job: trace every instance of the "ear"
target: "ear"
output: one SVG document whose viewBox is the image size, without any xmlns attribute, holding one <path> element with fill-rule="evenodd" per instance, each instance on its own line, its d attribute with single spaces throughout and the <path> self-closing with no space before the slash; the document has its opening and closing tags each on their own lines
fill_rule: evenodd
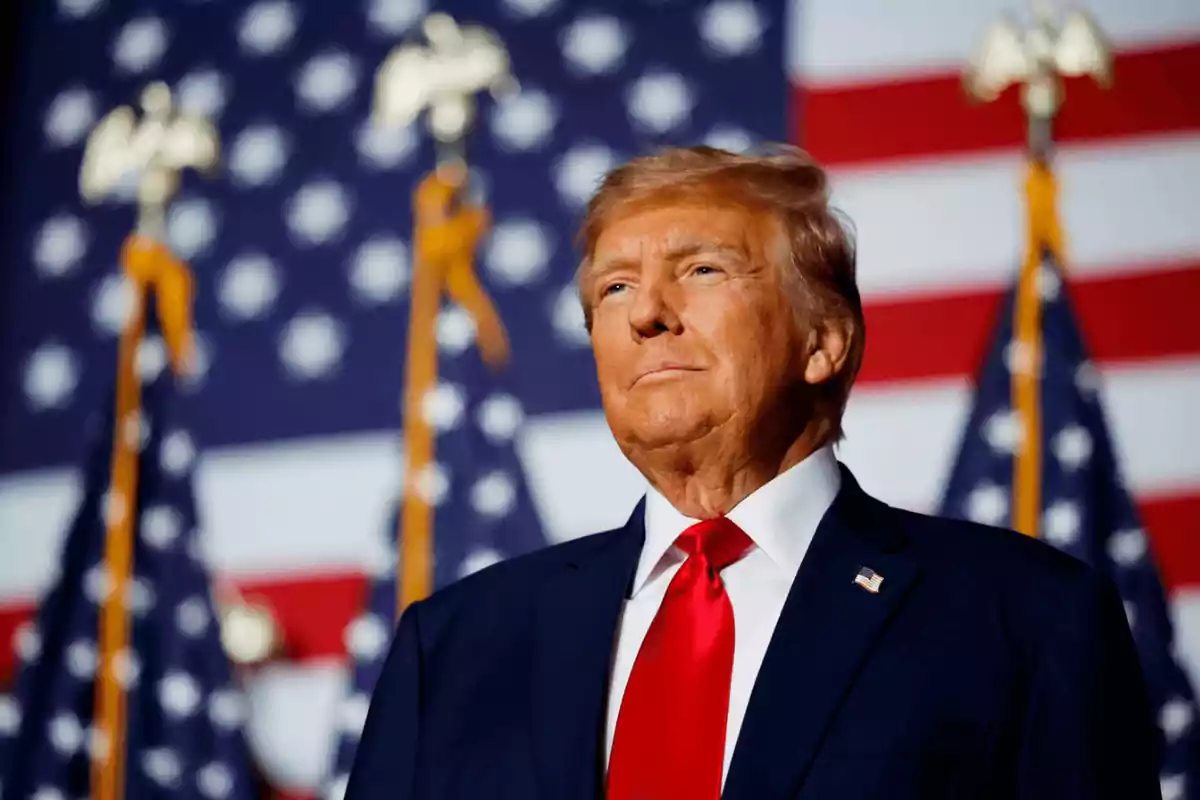
<svg viewBox="0 0 1200 800">
<path fill-rule="evenodd" d="M 805 367 L 804 377 L 806 382 L 812 385 L 824 383 L 839 373 L 845 364 L 854 332 L 852 323 L 847 320 L 831 320 L 809 334 L 809 354 Z"/>
</svg>

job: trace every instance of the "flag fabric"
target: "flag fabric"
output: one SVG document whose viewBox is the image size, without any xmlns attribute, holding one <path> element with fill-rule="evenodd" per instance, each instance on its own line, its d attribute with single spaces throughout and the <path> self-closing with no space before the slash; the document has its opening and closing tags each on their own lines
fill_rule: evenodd
<svg viewBox="0 0 1200 800">
<path fill-rule="evenodd" d="M 29 5 L 0 175 L 0 309 L 0 645 L 5 645 L 52 579 L 67 508 L 74 507 L 83 420 L 111 375 L 110 344 L 124 298 L 112 263 L 132 219 L 127 206 L 83 207 L 74 188 L 87 125 L 158 77 L 172 84 L 183 107 L 211 113 L 222 138 L 223 166 L 213 181 L 188 176 L 167 221 L 171 242 L 194 268 L 201 377 L 186 389 L 180 403 L 205 409 L 193 433 L 206 447 L 200 486 L 211 567 L 269 606 L 280 621 L 290 659 L 255 677 L 279 702 L 258 706 L 254 741 L 290 788 L 315 793 L 326 773 L 346 665 L 345 628 L 360 613 L 372 576 L 363 567 L 387 535 L 397 488 L 414 183 L 431 168 L 434 149 L 422 128 L 379 133 L 367 125 L 375 66 L 434 9 L 493 28 L 509 47 L 520 91 L 497 102 L 483 96 L 467 152 L 496 224 L 480 250 L 480 275 L 510 331 L 515 357 L 506 378 L 526 417 L 514 444 L 546 537 L 559 542 L 622 523 L 646 484 L 614 445 L 599 405 L 592 360 L 571 283 L 577 261 L 571 242 L 583 200 L 604 168 L 657 144 L 706 142 L 733 148 L 788 139 L 807 147 L 831 171 L 835 203 L 855 224 L 869 343 L 838 452 L 868 491 L 895 505 L 922 511 L 936 509 L 971 403 L 969 387 L 1019 248 L 1018 201 L 1026 127 L 1014 92 L 985 107 L 965 102 L 959 72 L 986 25 L 1017 0 L 953 3 L 942 0 L 638 0 L 621 4 L 550 0 L 357 0 L 351 4 L 264 0 L 117 3 L 110 0 L 47 0 Z M 1200 72 L 1200 4 L 1166 0 L 1090 0 L 1114 47 L 1116 81 L 1108 92 L 1072 79 L 1059 120 L 1063 216 L 1070 226 L 1073 283 L 1130 489 L 1158 551 L 1189 665 L 1200 672 L 1200 476 L 1200 427 L 1188 423 L 1200 400 L 1200 328 L 1190 323 L 1200 277 L 1200 104 L 1196 84 L 1176 78 Z M 12 648 L 0 646 L 0 676 L 12 666 Z M 439 570 L 458 572 L 452 556 L 438 553 Z"/>
<path fill-rule="evenodd" d="M 1160 778 L 1164 800 L 1200 799 L 1200 729 L 1194 723 L 1197 710 L 1195 694 L 1176 656 L 1174 631 L 1152 544 L 1124 481 L 1108 427 L 1099 378 L 1076 319 L 1069 285 L 1055 260 L 1048 257 L 1040 264 L 1037 282 L 1041 296 L 1040 386 L 1041 438 L 1034 446 L 1041 454 L 1039 536 L 1062 551 L 1084 561 L 1114 582 L 1122 598 L 1165 744 Z M 942 515 L 1005 527 L 1012 526 L 1014 461 L 1023 437 L 1021 417 L 1013 411 L 1012 373 L 1030 364 L 1014 336 L 1015 287 L 1006 302 L 977 385 L 974 403 L 940 508 Z"/>
<path fill-rule="evenodd" d="M 1024 251 L 1021 198 L 1028 128 L 1015 85 L 990 104 L 971 102 L 963 92 L 962 73 L 989 24 L 1009 13 L 1021 24 L 1031 23 L 1031 4 L 997 0 L 970 3 L 802 0 L 795 10 L 786 49 L 796 114 L 795 137 L 830 171 L 835 205 L 854 223 L 861 290 L 869 340 L 847 413 L 840 455 L 868 491 L 894 505 L 929 513 L 938 508 L 973 401 L 971 383 L 994 334 L 992 327 L 1012 278 L 1015 258 Z M 1066 230 L 1073 303 L 1092 355 L 1126 484 L 1150 534 L 1178 624 L 1178 644 L 1195 684 L 1200 679 L 1200 514 L 1200 433 L 1192 409 L 1200 406 L 1200 328 L 1192 322 L 1194 299 L 1200 292 L 1200 229 L 1183 209 L 1200 204 L 1200 88 L 1180 77 L 1200 69 L 1200 5 L 1156 0 L 1133 6 L 1119 0 L 1091 0 L 1080 5 L 1094 16 L 1113 49 L 1113 81 L 1106 89 L 1083 77 L 1064 80 L 1064 102 L 1054 121 L 1060 217 Z"/>
<path fill-rule="evenodd" d="M 90 759 L 97 749 L 110 746 L 93 722 L 93 705 L 99 656 L 98 629 L 101 605 L 110 592 L 121 591 L 132 621 L 129 645 L 115 656 L 116 678 L 127 690 L 123 797 L 207 800 L 250 800 L 258 795 L 241 729 L 246 710 L 219 638 L 219 625 L 197 536 L 198 520 L 191 481 L 197 445 L 171 407 L 175 379 L 164 363 L 161 339 L 144 343 L 142 368 L 160 372 L 145 388 L 139 428 L 140 444 L 133 572 L 125 587 L 116 587 L 104 563 L 113 423 L 112 410 L 92 417 L 84 496 L 65 539 L 57 579 L 42 601 L 35 617 L 18 635 L 21 665 L 14 692 L 0 700 L 0 797 L 19 799 L 56 800 L 90 796 Z"/>
<path fill-rule="evenodd" d="M 15 268 L 0 276 L 0 515 L 19 513 L 29 535 L 13 542 L 0 525 L 0 633 L 30 610 L 24 599 L 48 581 L 40 554 L 55 541 L 54 508 L 63 501 L 87 404 L 110 372 L 107 354 L 124 298 L 111 261 L 130 222 L 128 206 L 84 207 L 74 195 L 86 127 L 118 104 L 135 102 L 146 81 L 162 77 L 176 90 L 179 106 L 211 115 L 222 138 L 223 165 L 213 180 L 188 175 L 166 221 L 170 243 L 195 271 L 199 375 L 180 402 L 205 411 L 194 434 L 205 444 L 205 537 L 216 568 L 277 614 L 291 660 L 255 677 L 264 683 L 281 674 L 306 725 L 261 706 L 254 744 L 269 749 L 276 782 L 298 792 L 318 790 L 330 759 L 344 675 L 330 663 L 349 666 L 344 633 L 378 583 L 363 566 L 389 534 L 398 476 L 412 242 L 411 192 L 433 165 L 434 145 L 422 126 L 383 132 L 369 125 L 374 71 L 395 45 L 418 34 L 423 13 L 439 10 L 495 30 L 509 48 L 520 91 L 496 101 L 483 95 L 466 154 L 494 223 L 479 253 L 479 275 L 508 329 L 514 357 L 506 374 L 467 373 L 458 381 L 472 410 L 503 380 L 525 417 L 512 447 L 537 510 L 536 525 L 494 528 L 446 519 L 473 505 L 453 497 L 464 469 L 483 474 L 442 432 L 439 445 L 451 495 L 435 520 L 437 585 L 480 562 L 521 552 L 546 533 L 554 542 L 607 527 L 627 515 L 643 482 L 610 442 L 592 435 L 600 418 L 595 372 L 573 281 L 577 260 L 572 238 L 583 204 L 605 170 L 657 144 L 703 142 L 735 149 L 788 138 L 787 74 L 782 67 L 786 7 L 777 2 L 635 3 L 620 8 L 561 0 L 314 3 L 284 0 L 127 5 L 99 0 L 55 0 L 31 5 L 22 41 L 27 84 L 18 98 L 0 197 L 8 201 L 0 247 Z M 502 503 L 507 488 L 493 480 L 480 490 L 484 503 Z"/>
<path fill-rule="evenodd" d="M 437 4 L 367 0 L 348 7 L 277 0 L 127 8 L 100 0 L 59 0 L 32 6 L 23 39 L 31 74 L 43 77 L 21 96 L 3 196 L 14 200 L 0 243 L 22 267 L 4 275 L 0 475 L 20 478 L 73 461 L 86 404 L 106 378 L 105 357 L 124 298 L 111 259 L 131 221 L 127 206 L 84 207 L 74 195 L 86 127 L 118 104 L 134 103 L 145 81 L 160 77 L 174 86 L 180 107 L 212 116 L 222 138 L 223 165 L 213 181 L 188 176 L 167 220 L 168 238 L 196 272 L 199 378 L 181 400 L 209 411 L 198 422 L 220 504 L 208 532 L 221 565 L 247 575 L 285 572 L 287 579 L 355 573 L 383 523 L 387 499 L 377 490 L 394 459 L 406 347 L 413 186 L 433 165 L 434 145 L 422 126 L 385 132 L 369 125 L 374 72 L 393 46 L 417 34 L 425 10 L 441 10 L 496 30 L 510 50 L 520 91 L 497 102 L 483 96 L 466 155 L 495 222 L 480 254 L 480 273 L 513 339 L 510 385 L 531 419 L 596 412 L 600 401 L 572 278 L 577 262 L 571 238 L 583 204 L 604 170 L 653 145 L 683 140 L 741 148 L 787 137 L 787 106 L 760 97 L 787 97 L 782 67 L 783 8 L 770 4 L 653 4 L 609 11 L 556 0 L 507 0 Z M 0 491 L 40 526 L 49 510 L 16 479 Z M 321 458 L 272 458 L 279 444 L 331 444 Z M 324 471 L 337 505 L 294 486 Z M 254 495 L 240 491 L 246 477 L 231 475 L 250 460 L 265 480 Z M 306 601 L 323 627 L 320 639 L 338 640 L 346 619 L 334 620 Z M 290 601 L 266 585 L 264 597 L 286 608 Z M 69 67 L 52 55 L 66 48 L 74 54 Z M 655 35 L 676 28 L 680 38 Z"/>
<path fill-rule="evenodd" d="M 507 389 L 503 373 L 486 365 L 474 343 L 475 327 L 470 315 L 458 306 L 447 304 L 438 316 L 437 328 L 440 368 L 439 382 L 424 399 L 424 414 L 436 433 L 434 468 L 423 473 L 428 485 L 414 487 L 434 506 L 434 584 L 437 589 L 503 560 L 547 545 L 513 445 L 524 418 L 519 400 Z M 381 536 L 387 544 L 378 554 L 377 569 L 362 613 L 347 627 L 346 642 L 351 661 L 350 681 L 337 718 L 338 737 L 324 795 L 330 800 L 339 800 L 343 796 L 373 689 L 381 672 L 397 614 L 396 547 L 399 511 Z"/>
</svg>

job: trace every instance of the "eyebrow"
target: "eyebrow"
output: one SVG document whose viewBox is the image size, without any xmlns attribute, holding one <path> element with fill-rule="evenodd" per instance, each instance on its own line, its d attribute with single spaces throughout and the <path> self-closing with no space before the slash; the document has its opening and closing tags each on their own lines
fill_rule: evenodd
<svg viewBox="0 0 1200 800">
<path fill-rule="evenodd" d="M 667 252 L 667 259 L 676 260 L 703 253 L 708 254 L 745 256 L 742 248 L 726 244 L 698 242 L 687 242 L 670 248 Z"/>
<path fill-rule="evenodd" d="M 743 248 L 731 245 L 708 242 L 689 241 L 678 244 L 667 249 L 665 256 L 668 260 L 675 261 L 701 254 L 727 255 L 745 258 L 746 254 Z M 601 262 L 592 262 L 589 271 L 592 275 L 601 275 L 607 272 L 634 265 L 639 261 L 635 258 L 618 256 Z"/>
</svg>

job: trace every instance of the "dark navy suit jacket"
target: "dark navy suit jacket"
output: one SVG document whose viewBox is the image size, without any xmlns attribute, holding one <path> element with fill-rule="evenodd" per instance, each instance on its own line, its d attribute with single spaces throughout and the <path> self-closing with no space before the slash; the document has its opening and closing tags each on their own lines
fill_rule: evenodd
<svg viewBox="0 0 1200 800">
<path fill-rule="evenodd" d="M 1045 543 L 1008 531 L 903 512 L 867 496 L 843 466 L 843 488 L 820 525 L 794 582 L 756 681 L 723 790 L 725 800 L 940 800 L 952 798 L 1018 798 L 1022 800 L 1148 800 L 1160 797 L 1156 765 L 1160 743 L 1121 602 L 1109 582 Z M 348 800 L 425 800 L 456 798 L 567 800 L 604 797 L 603 733 L 610 666 L 620 614 L 644 539 L 640 505 L 623 528 L 573 541 L 492 566 L 406 609 L 371 704 L 348 788 Z M 878 595 L 853 582 L 863 565 L 884 576 Z"/>
</svg>

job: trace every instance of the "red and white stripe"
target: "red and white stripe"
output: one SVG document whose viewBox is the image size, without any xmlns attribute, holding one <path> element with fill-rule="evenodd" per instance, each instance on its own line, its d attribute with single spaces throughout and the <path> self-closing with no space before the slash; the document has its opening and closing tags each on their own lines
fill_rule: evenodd
<svg viewBox="0 0 1200 800">
<path fill-rule="evenodd" d="M 987 106 L 968 102 L 961 87 L 961 70 L 989 21 L 1015 5 L 1007 0 L 917 0 L 913 2 L 812 0 L 793 7 L 791 72 L 796 96 L 795 137 L 832 171 L 836 202 L 851 217 L 859 233 L 860 281 L 867 307 L 868 351 L 860 384 L 852 401 L 844 456 L 869 489 L 894 503 L 931 508 L 944 481 L 970 402 L 969 378 L 980 365 L 1001 297 L 1014 277 L 1023 242 L 1022 149 L 1026 128 L 1014 89 Z M 1067 240 L 1071 291 L 1103 382 L 1104 398 L 1124 474 L 1142 510 L 1175 611 L 1179 644 L 1195 677 L 1200 680 L 1200 432 L 1193 418 L 1200 401 L 1200 329 L 1189 315 L 1200 297 L 1200 85 L 1200 4 L 1171 0 L 1093 0 L 1085 3 L 1115 47 L 1114 86 L 1105 91 L 1086 78 L 1067 81 L 1065 105 L 1056 123 L 1060 210 Z"/>
<path fill-rule="evenodd" d="M 1004 0 L 856 0 L 811 0 L 792 6 L 788 63 L 795 91 L 796 137 L 832 170 L 836 203 L 852 218 L 859 236 L 860 282 L 867 304 L 869 352 L 847 416 L 848 438 L 840 452 L 868 490 L 893 503 L 916 509 L 932 509 L 948 471 L 971 400 L 970 377 L 979 365 L 1003 293 L 1021 256 L 1024 123 L 1012 92 L 993 105 L 972 106 L 961 93 L 959 72 L 988 22 L 1011 5 Z M 1200 677 L 1200 426 L 1189 417 L 1200 405 L 1200 328 L 1189 316 L 1200 297 L 1200 66 L 1200 4 L 1186 0 L 1094 0 L 1089 5 L 1117 49 L 1115 87 L 1104 92 L 1084 80 L 1071 81 L 1058 127 L 1058 170 L 1074 295 L 1097 366 L 1122 466 L 1143 511 L 1176 612 L 1180 648 Z M 362 604 L 364 566 L 376 557 L 400 475 L 393 432 L 209 451 L 196 469 L 206 551 L 218 571 L 274 610 L 285 632 L 289 659 L 251 677 L 251 736 L 259 758 L 274 782 L 302 793 L 314 789 L 328 760 L 343 672 L 343 629 Z M 560 540 L 621 524 L 643 489 L 642 479 L 622 458 L 598 412 L 532 419 L 519 446 L 538 508 L 552 536 Z M 7 641 L 53 573 L 60 540 L 79 495 L 78 473 L 63 469 L 0 479 L 0 642 Z M 11 669 L 11 652 L 0 647 L 0 671 Z"/>
</svg>

